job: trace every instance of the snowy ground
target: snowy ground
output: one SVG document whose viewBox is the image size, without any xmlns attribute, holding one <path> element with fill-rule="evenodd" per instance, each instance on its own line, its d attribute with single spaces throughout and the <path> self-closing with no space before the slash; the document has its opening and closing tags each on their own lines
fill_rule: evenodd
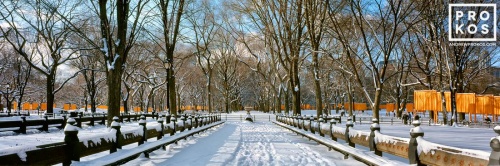
<svg viewBox="0 0 500 166">
<path fill-rule="evenodd" d="M 269 122 L 258 122 L 254 123 L 246 122 L 227 122 L 217 129 L 213 129 L 208 133 L 204 133 L 177 144 L 168 146 L 167 150 L 157 150 L 150 154 L 150 159 L 141 157 L 124 165 L 365 165 L 353 159 L 344 159 L 344 155 L 335 151 L 330 151 L 324 146 L 308 140 L 291 132 Z"/>
<path fill-rule="evenodd" d="M 222 115 L 222 119 L 227 121 L 223 126 L 195 136 L 176 145 L 169 145 L 166 151 L 158 150 L 152 153 L 150 158 L 139 158 L 126 164 L 127 165 L 256 165 L 364 165 L 352 159 L 343 160 L 344 155 L 334 151 L 329 151 L 326 147 L 296 135 L 271 123 L 275 119 L 274 115 L 251 111 L 252 115 L 255 117 L 256 123 L 241 121 L 241 117 L 247 114 L 243 111 Z M 491 128 L 450 127 L 437 125 L 429 126 L 425 123 L 421 126 L 425 133 L 424 139 L 431 142 L 461 149 L 471 149 L 488 156 L 491 151 L 489 145 L 490 139 L 496 135 Z M 41 132 L 34 130 L 28 130 L 28 134 L 16 134 L 12 132 L 0 132 L 0 155 L 20 152 L 36 148 L 36 146 L 51 143 L 62 142 L 64 138 L 64 133 L 56 128 L 51 128 L 49 133 Z M 387 124 L 381 124 L 381 133 L 392 136 L 409 138 L 409 131 L 412 126 L 406 126 L 398 122 L 393 125 Z M 107 130 L 105 126 L 99 125 L 92 127 L 85 127 L 78 133 L 84 137 L 99 134 Z M 353 129 L 369 132 L 369 124 L 363 122 L 363 125 L 356 124 Z M 138 123 L 126 123 L 122 125 L 123 130 L 137 128 Z M 82 162 L 105 155 L 110 152 L 104 152 L 100 154 L 82 158 Z M 20 117 L 10 117 L 8 118 L 0 118 L 0 120 L 16 120 Z M 131 145 L 123 148 L 126 149 L 133 148 L 137 145 Z M 30 116 L 29 119 L 38 119 L 40 116 Z M 312 110 L 304 113 L 315 114 Z M 339 127 L 345 127 L 344 121 Z M 154 120 L 148 119 L 149 123 Z"/>
</svg>

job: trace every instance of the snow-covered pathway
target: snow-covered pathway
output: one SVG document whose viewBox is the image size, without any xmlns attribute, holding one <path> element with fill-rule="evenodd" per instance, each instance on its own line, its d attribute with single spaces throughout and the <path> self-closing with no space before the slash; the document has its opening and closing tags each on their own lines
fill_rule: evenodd
<svg viewBox="0 0 500 166">
<path fill-rule="evenodd" d="M 343 159 L 344 155 L 335 151 L 330 151 L 324 146 L 308 140 L 269 122 L 259 122 L 255 123 L 243 122 L 226 122 L 223 126 L 206 133 L 192 137 L 186 141 L 182 141 L 177 145 L 170 145 L 166 151 L 162 150 L 158 150 L 150 154 L 150 159 L 141 157 L 124 165 L 260 165 L 361 165 L 365 165 L 353 159 Z"/>
</svg>

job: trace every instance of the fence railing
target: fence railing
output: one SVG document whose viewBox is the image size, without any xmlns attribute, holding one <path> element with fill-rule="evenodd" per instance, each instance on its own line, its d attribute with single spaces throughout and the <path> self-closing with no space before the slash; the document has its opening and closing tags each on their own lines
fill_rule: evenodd
<svg viewBox="0 0 500 166">
<path fill-rule="evenodd" d="M 493 149 L 488 160 L 487 155 L 479 151 L 464 149 L 441 145 L 426 141 L 423 137 L 424 133 L 420 126 L 420 122 L 417 118 L 412 124 L 415 126 L 409 131 L 410 139 L 390 136 L 380 133 L 380 126 L 377 119 L 372 119 L 371 132 L 358 131 L 353 128 L 353 122 L 349 118 L 344 127 L 337 125 L 338 119 L 330 118 L 322 118 L 318 119 L 306 117 L 277 116 L 276 120 L 284 124 L 315 133 L 319 133 L 320 136 L 329 136 L 332 140 L 343 139 L 350 147 L 355 147 L 356 144 L 367 147 L 376 154 L 382 156 L 382 152 L 408 159 L 410 164 L 425 165 L 489 165 L 500 165 L 500 140 L 496 137 L 492 139 L 490 145 Z M 493 129 L 500 135 L 500 127 Z"/>
<path fill-rule="evenodd" d="M 121 131 L 121 127 L 119 122 L 120 118 L 114 116 L 109 133 L 104 133 L 98 134 L 93 137 L 79 137 L 76 119 L 72 118 L 68 119 L 64 129 L 65 137 L 63 142 L 41 145 L 32 150 L 27 151 L 23 153 L 18 153 L 6 154 L 0 157 L 1 163 L 7 165 L 51 165 L 61 163 L 64 165 L 70 165 L 72 161 L 79 161 L 81 157 L 90 155 L 105 151 L 115 152 L 123 146 L 134 143 L 143 144 L 150 138 L 154 138 L 161 139 L 165 134 L 174 135 L 175 133 L 200 127 L 221 120 L 220 115 L 205 115 L 203 116 L 186 116 L 172 117 L 166 120 L 169 122 L 164 123 L 164 117 L 159 118 L 157 122 L 146 123 L 145 116 L 141 116 L 137 127 L 132 130 Z M 50 157 L 46 156 L 50 153 Z"/>
<path fill-rule="evenodd" d="M 169 144 L 175 143 L 180 140 L 194 135 L 200 132 L 202 132 L 213 127 L 225 123 L 222 121 L 212 123 L 201 127 L 195 128 L 188 132 L 179 133 L 170 137 L 166 137 L 158 140 L 149 144 L 142 145 L 137 147 L 132 150 L 130 150 L 125 153 L 112 153 L 108 155 L 89 161 L 80 162 L 71 164 L 75 166 L 82 165 L 117 165 L 125 163 L 138 157 L 139 155 L 144 154 L 145 157 L 148 157 L 150 152 L 161 148 L 165 149 L 165 146 Z"/>
<path fill-rule="evenodd" d="M 26 129 L 37 129 L 41 131 L 45 131 L 48 132 L 49 127 L 56 127 L 61 129 L 65 127 L 67 117 L 69 114 L 56 118 L 54 115 L 43 115 L 43 119 L 33 119 L 29 120 L 24 116 L 20 116 L 21 120 L 0 121 L 0 131 L 12 131 L 18 133 L 26 134 Z M 72 117 L 76 122 L 76 126 L 81 128 L 83 123 L 84 124 L 89 126 L 93 126 L 97 123 L 102 125 L 106 123 L 107 118 L 107 114 L 83 114 L 76 114 Z M 122 114 L 118 117 L 120 122 L 125 122 L 138 121 L 141 115 L 139 114 Z M 141 114 L 146 117 L 149 117 L 158 119 L 161 116 L 158 114 Z"/>
<path fill-rule="evenodd" d="M 247 116 L 248 115 L 238 114 L 222 114 L 222 119 L 226 121 L 244 121 Z M 252 116 L 253 123 L 254 122 L 263 121 L 270 121 L 273 119 L 275 119 L 275 115 L 269 114 L 255 114 L 250 116 Z"/>
</svg>

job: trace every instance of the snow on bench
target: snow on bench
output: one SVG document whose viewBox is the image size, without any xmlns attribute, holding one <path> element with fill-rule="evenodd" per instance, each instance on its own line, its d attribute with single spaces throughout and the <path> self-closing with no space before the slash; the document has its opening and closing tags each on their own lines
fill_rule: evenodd
<svg viewBox="0 0 500 166">
<path fill-rule="evenodd" d="M 221 124 L 225 122 L 217 122 L 215 123 L 194 129 L 187 132 L 182 132 L 178 134 L 168 137 L 163 137 L 162 139 L 152 142 L 147 142 L 137 147 L 132 149 L 120 150 L 114 153 L 89 161 L 80 162 L 76 161 L 72 161 L 71 165 L 78 166 L 83 166 L 106 165 L 110 165 L 118 163 L 132 157 L 137 156 L 146 151 L 149 151 L 158 147 L 175 142 L 180 139 L 184 138 L 193 134 Z"/>
</svg>

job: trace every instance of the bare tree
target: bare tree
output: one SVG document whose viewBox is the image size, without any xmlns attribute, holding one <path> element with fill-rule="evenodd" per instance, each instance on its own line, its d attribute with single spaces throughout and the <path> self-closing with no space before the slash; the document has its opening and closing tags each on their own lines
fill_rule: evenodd
<svg viewBox="0 0 500 166">
<path fill-rule="evenodd" d="M 54 96 L 69 80 L 77 76 L 79 70 L 65 79 L 63 79 L 61 84 L 57 88 L 56 80 L 58 68 L 77 58 L 81 55 L 80 52 L 83 48 L 79 48 L 78 44 L 73 41 L 69 40 L 69 37 L 75 35 L 73 31 L 67 27 L 67 23 L 61 20 L 59 16 L 70 16 L 74 14 L 76 7 L 80 4 L 77 2 L 69 2 L 61 0 L 57 1 L 12 1 L 1 4 L 2 12 L 0 12 L 0 19 L 6 22 L 9 26 L 0 28 L 1 32 L 6 35 L 5 39 L 10 45 L 30 66 L 41 74 L 45 76 L 46 80 L 47 113 L 53 113 Z"/>
<path fill-rule="evenodd" d="M 391 60 L 387 69 L 387 77 L 386 82 L 387 88 L 383 89 L 386 97 L 386 101 L 395 103 L 395 115 L 400 118 L 402 117 L 402 113 L 406 106 L 407 101 L 409 94 L 409 87 L 416 84 L 408 84 L 408 80 L 409 80 L 408 76 L 410 71 L 409 67 L 408 62 L 411 58 L 407 50 L 411 50 L 411 42 L 407 41 L 401 41 L 398 45 L 394 52 L 396 53 L 395 59 Z"/>
<path fill-rule="evenodd" d="M 497 54 L 498 47 L 494 46 L 489 46 L 485 47 L 468 45 L 449 45 L 450 42 L 441 42 L 444 53 L 443 55 L 449 55 L 442 58 L 445 65 L 445 70 L 448 74 L 449 85 L 451 101 L 452 121 L 453 125 L 456 125 L 456 123 L 465 119 L 465 114 L 463 113 L 458 114 L 456 108 L 456 93 L 461 93 L 466 92 L 466 88 L 478 75 L 478 74 L 491 66 L 490 62 L 494 62 L 494 58 L 493 55 Z M 456 34 L 452 33 L 453 37 L 458 38 L 469 38 L 474 37 L 475 34 Z M 466 20 L 465 24 L 477 23 L 477 20 Z M 452 12 L 461 9 L 452 8 Z M 455 15 L 453 15 L 451 20 L 456 20 Z M 476 10 L 481 10 L 479 6 Z M 491 13 L 495 15 L 499 13 Z M 455 2 L 453 1 L 449 3 Z"/>
<path fill-rule="evenodd" d="M 140 82 L 136 81 L 137 75 L 138 70 L 143 66 L 144 66 L 144 61 L 141 59 L 147 57 L 143 57 L 143 54 L 138 53 L 136 54 L 132 54 L 129 58 L 126 63 L 126 68 L 124 71 L 122 82 L 123 83 L 122 98 L 123 105 L 124 109 L 124 112 L 127 113 L 130 111 L 129 104 L 129 100 L 134 98 L 135 95 L 138 91 L 139 87 L 143 86 Z M 135 46 L 132 51 L 137 50 Z M 138 48 L 141 49 L 143 48 Z"/>
<path fill-rule="evenodd" d="M 151 11 L 148 4 L 150 0 L 140 0 L 132 2 L 125 0 L 117 0 L 110 3 L 106 0 L 101 0 L 97 1 L 92 1 L 87 3 L 83 3 L 81 11 L 91 11 L 92 17 L 85 13 L 83 18 L 79 18 L 79 21 L 72 21 L 68 16 L 59 15 L 72 30 L 74 31 L 94 49 L 100 49 L 104 62 L 106 71 L 106 75 L 108 111 L 107 125 L 110 125 L 114 116 L 119 116 L 121 99 L 121 85 L 123 72 L 127 58 L 131 49 L 144 31 L 144 25 L 150 14 L 144 11 Z M 88 37 L 86 30 L 79 27 L 96 26 L 92 20 L 98 19 L 101 40 L 101 44 Z"/>
<path fill-rule="evenodd" d="M 221 32 L 219 39 L 222 46 L 218 51 L 220 55 L 218 57 L 217 63 L 215 67 L 215 75 L 216 81 L 215 88 L 222 94 L 224 106 L 224 111 L 229 114 L 230 108 L 230 103 L 235 99 L 234 92 L 238 85 L 239 80 L 240 81 L 238 76 L 245 72 L 239 66 L 241 65 L 234 50 L 234 45 L 236 45 L 235 40 L 229 35 L 222 35 L 228 33 Z"/>
<path fill-rule="evenodd" d="M 379 107 L 382 96 L 382 91 L 386 77 L 387 66 L 395 54 L 396 45 L 400 42 L 405 33 L 417 20 L 410 17 L 415 8 L 414 3 L 400 0 L 394 1 L 373 1 L 369 2 L 363 1 L 351 1 L 348 5 L 348 10 L 349 14 L 345 15 L 340 15 L 330 12 L 330 16 L 331 20 L 334 24 L 334 28 L 346 51 L 349 62 L 353 67 L 353 72 L 358 84 L 362 88 L 365 97 L 369 102 L 372 109 L 374 118 L 379 118 Z M 366 84 L 361 78 L 362 77 L 356 68 L 354 62 L 355 58 L 365 61 L 364 66 L 371 73 L 375 93 L 373 96 L 369 94 Z M 346 37 L 352 33 L 342 30 L 346 25 L 339 20 L 346 18 L 353 19 L 352 25 L 355 30 L 354 34 L 360 38 L 360 46 L 357 50 L 352 47 L 352 40 Z"/>
<path fill-rule="evenodd" d="M 418 7 L 416 12 L 417 12 L 422 21 L 416 24 L 409 31 L 409 36 L 416 36 L 412 38 L 408 38 L 409 45 L 406 50 L 411 58 L 409 62 L 409 73 L 419 84 L 427 89 L 435 89 L 439 88 L 442 98 L 443 121 L 446 123 L 447 119 L 447 115 L 444 91 L 447 84 L 444 79 L 445 77 L 443 67 L 443 58 L 444 54 L 443 47 L 440 46 L 446 38 L 444 31 L 446 16 L 446 6 L 444 3 L 437 1 L 430 1 L 425 3 L 417 3 Z M 434 115 L 431 111 L 430 116 L 433 117 Z M 412 85 L 415 83 L 411 83 L 407 85 Z"/>
<path fill-rule="evenodd" d="M 244 26 L 244 23 L 236 20 L 227 18 L 233 15 L 233 13 L 224 16 L 226 21 L 225 25 L 230 25 L 223 28 L 230 33 L 236 42 L 227 46 L 238 56 L 239 61 L 250 69 L 250 70 L 258 75 L 254 80 L 258 80 L 259 90 L 271 91 L 271 95 L 261 95 L 269 93 L 261 92 L 257 99 L 260 99 L 256 102 L 262 108 L 269 109 L 270 105 L 275 105 L 272 109 L 278 112 L 281 112 L 281 103 L 285 103 L 285 112 L 289 113 L 289 95 L 288 91 L 289 87 L 285 84 L 289 81 L 289 76 L 279 63 L 278 48 L 273 46 L 274 44 L 264 35 L 260 35 L 249 33 L 242 33 L 246 29 L 239 29 L 238 26 Z M 237 72 L 241 75 L 238 77 L 241 81 L 244 77 L 242 74 L 248 75 L 252 73 L 241 72 Z M 235 93 L 235 97 L 239 96 L 239 93 Z M 284 102 L 281 102 L 282 98 L 286 98 Z M 241 89 L 245 87 L 237 87 Z M 274 102 L 268 102 L 272 100 Z"/>
<path fill-rule="evenodd" d="M 146 103 L 145 101 L 146 111 L 150 105 L 152 109 L 153 107 L 153 114 L 156 110 L 154 101 L 155 101 L 156 92 L 167 82 L 167 79 L 161 79 L 166 76 L 162 76 L 164 70 L 163 67 L 159 67 L 162 65 L 158 65 L 158 61 L 156 61 L 157 66 L 153 64 L 155 64 L 155 59 L 151 59 L 147 61 L 143 64 L 148 64 L 142 67 L 141 69 L 142 71 L 137 73 L 137 81 L 143 83 L 144 83 L 143 87 L 147 87 L 149 88 L 149 92 L 147 94 Z M 162 61 L 159 62 L 162 63 Z"/>
<path fill-rule="evenodd" d="M 88 55 L 82 56 L 76 60 L 72 62 L 72 65 L 82 71 L 81 74 L 83 76 L 85 83 L 84 90 L 85 88 L 84 94 L 84 98 L 85 112 L 88 108 L 87 106 L 90 101 L 90 108 L 92 113 L 96 113 L 97 104 L 97 100 L 100 88 L 100 84 L 106 80 L 104 76 L 104 68 L 102 64 L 102 57 L 98 56 L 100 53 L 96 50 L 87 50 L 81 52 Z"/>
<path fill-rule="evenodd" d="M 31 66 L 22 63 L 23 60 L 17 56 L 15 52 L 6 45 L 0 55 L 0 71 L 3 75 L 0 75 L 0 100 L 5 99 L 6 103 L 7 112 L 10 113 L 12 109 L 16 109 L 20 111 L 22 105 L 23 97 L 25 94 L 25 90 L 28 84 L 28 81 L 31 76 Z M 15 100 L 18 103 L 17 108 L 12 108 L 12 104 Z"/>
<path fill-rule="evenodd" d="M 208 1 L 204 1 L 193 8 L 200 8 L 200 10 L 194 13 L 199 17 L 189 17 L 188 19 L 190 23 L 191 29 L 194 33 L 194 41 L 190 42 L 196 49 L 195 55 L 197 58 L 198 64 L 201 70 L 204 74 L 206 78 L 206 95 L 208 110 L 210 112 L 212 112 L 212 102 L 213 72 L 216 61 L 217 51 L 217 46 L 214 42 L 216 34 L 221 30 L 219 25 L 216 21 L 217 19 L 212 4 L 208 3 Z"/>
<path fill-rule="evenodd" d="M 162 36 L 163 46 L 161 47 L 163 52 L 166 54 L 166 58 L 165 63 L 167 63 L 170 68 L 168 69 L 167 74 L 168 98 L 169 108 L 174 115 L 177 115 L 176 95 L 175 80 L 175 72 L 174 53 L 179 36 L 181 20 L 185 12 L 184 9 L 186 5 L 185 0 L 155 0 L 157 8 L 160 9 Z"/>
<path fill-rule="evenodd" d="M 323 114 L 323 103 L 320 82 L 320 68 L 318 59 L 318 54 L 320 54 L 320 45 L 324 36 L 324 30 L 326 25 L 327 11 L 329 4 L 329 0 L 324 1 L 306 1 L 304 6 L 305 10 L 305 19 L 307 29 L 308 41 L 310 45 L 311 52 L 312 56 L 312 73 L 314 77 L 314 84 L 316 104 L 316 112 L 318 117 Z"/>
<path fill-rule="evenodd" d="M 408 49 L 413 56 L 412 69 L 411 73 L 415 79 L 417 79 L 420 84 L 429 89 L 440 89 L 442 107 L 443 121 L 446 123 L 448 117 L 447 110 L 451 110 L 453 115 L 452 118 L 452 124 L 464 119 L 464 114 L 458 114 L 456 110 L 456 103 L 455 94 L 470 91 L 467 87 L 470 86 L 472 81 L 477 79 L 496 61 L 493 55 L 497 52 L 497 47 L 459 46 L 449 45 L 448 37 L 445 28 L 448 23 L 446 9 L 448 3 L 439 1 L 430 1 L 425 3 L 417 3 L 419 7 L 417 8 L 422 21 L 412 28 L 410 32 L 416 34 L 414 40 L 416 40 L 417 45 L 410 49 Z M 451 95 L 451 109 L 446 107 L 445 90 L 449 90 Z M 463 34 L 465 35 L 453 37 L 470 38 L 474 34 Z M 469 24 L 472 20 L 462 20 Z M 451 15 L 455 21 L 455 15 Z"/>
<path fill-rule="evenodd" d="M 278 60 L 282 68 L 286 71 L 289 78 L 288 87 L 291 91 L 292 96 L 293 110 L 293 114 L 301 114 L 300 107 L 301 103 L 300 96 L 300 88 L 299 71 L 300 66 L 299 61 L 301 61 L 303 56 L 302 48 L 305 39 L 304 6 L 303 0 L 297 0 L 284 2 L 271 0 L 262 1 L 248 0 L 235 4 L 236 8 L 244 15 L 246 19 L 250 20 L 252 24 L 250 29 L 256 30 L 266 37 L 265 42 L 267 44 L 273 43 L 267 46 L 280 49 L 273 49 Z"/>
<path fill-rule="evenodd" d="M 32 71 L 32 67 L 30 65 L 24 64 L 22 59 L 20 58 L 19 57 L 16 61 L 16 65 L 17 71 L 15 80 L 16 86 L 17 84 L 16 89 L 18 92 L 17 98 L 18 108 L 19 111 L 22 110 L 22 106 L 21 103 L 23 103 L 23 100 L 26 93 L 25 92 L 27 86 L 31 76 Z"/>
</svg>

